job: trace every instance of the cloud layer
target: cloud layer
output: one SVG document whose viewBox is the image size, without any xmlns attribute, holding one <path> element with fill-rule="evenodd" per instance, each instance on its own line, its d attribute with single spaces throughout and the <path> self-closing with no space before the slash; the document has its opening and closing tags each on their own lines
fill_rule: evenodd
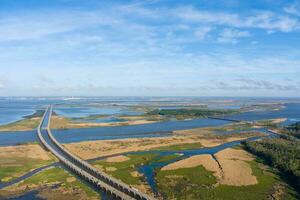
<svg viewBox="0 0 300 200">
<path fill-rule="evenodd" d="M 119 3 L 115 2 L 80 2 L 74 1 L 74 5 L 54 1 L 47 7 L 37 2 L 34 8 L 21 6 L 12 10 L 1 10 L 0 19 L 0 61 L 2 66 L 0 73 L 8 81 L 0 82 L 1 95 L 17 95 L 21 93 L 30 95 L 47 94 L 55 95 L 67 93 L 93 95 L 110 95 L 127 94 L 156 95 L 244 95 L 243 90 L 254 96 L 257 90 L 266 95 L 273 95 L 274 91 L 278 91 L 278 95 L 292 96 L 299 92 L 300 58 L 299 42 L 300 12 L 299 1 L 284 2 L 276 7 L 271 4 L 260 7 L 247 7 L 243 1 L 236 1 L 238 5 L 234 8 L 227 5 L 217 9 L 204 1 L 199 4 L 176 2 L 152 1 Z"/>
</svg>

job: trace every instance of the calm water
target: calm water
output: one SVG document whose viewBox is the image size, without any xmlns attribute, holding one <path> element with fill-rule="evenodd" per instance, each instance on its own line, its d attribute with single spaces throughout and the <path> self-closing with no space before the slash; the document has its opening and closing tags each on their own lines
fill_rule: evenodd
<svg viewBox="0 0 300 200">
<path fill-rule="evenodd" d="M 33 142 L 38 141 L 38 140 L 37 136 L 36 131 L 18 131 L 14 132 L 1 132 L 0 135 L 0 146 L 7 146 L 16 145 L 24 143 Z"/>
<path fill-rule="evenodd" d="M 281 110 L 277 111 L 268 111 L 252 112 L 248 112 L 229 116 L 227 117 L 231 119 L 244 120 L 249 121 L 266 119 L 279 118 L 285 118 L 289 119 L 283 124 L 286 125 L 293 123 L 297 121 L 300 121 L 300 104 L 298 103 L 287 103 L 289 104 L 285 104 L 285 108 Z"/>
<path fill-rule="evenodd" d="M 99 107 L 83 106 L 79 107 L 63 106 L 64 107 L 58 106 L 60 107 L 55 107 L 54 110 L 56 113 L 65 117 L 72 118 L 79 118 L 91 116 L 96 115 L 115 115 L 113 116 L 122 115 L 139 115 L 143 113 L 141 112 L 135 111 L 123 108 L 124 107 L 116 106 L 103 106 Z M 92 120 L 84 120 L 87 121 L 94 121 Z"/>
<path fill-rule="evenodd" d="M 76 119 L 72 121 L 87 122 L 101 123 L 116 122 L 122 122 L 126 120 L 121 119 L 111 116 L 112 117 L 107 117 L 92 119 Z"/>
<path fill-rule="evenodd" d="M 220 126 L 230 123 L 225 121 L 212 119 L 197 119 L 193 120 L 160 122 L 149 124 L 126 126 L 93 128 L 85 129 L 57 130 L 53 130 L 53 133 L 59 141 L 65 143 L 85 141 L 90 140 L 131 138 L 152 137 L 160 137 L 170 135 L 172 131 L 202 127 L 213 126 Z M 96 122 L 108 122 L 118 120 L 113 117 L 121 114 L 134 115 L 142 114 L 139 112 L 129 110 L 121 106 L 92 107 L 80 106 L 83 103 L 90 103 L 90 100 L 76 100 L 68 102 L 68 106 L 64 105 L 67 102 L 59 98 L 48 99 L 16 98 L 12 99 L 6 98 L 0 98 L 0 125 L 10 123 L 22 119 L 24 116 L 32 114 L 38 109 L 45 109 L 46 105 L 53 104 L 58 104 L 55 108 L 55 112 L 67 117 L 84 117 L 97 114 L 110 115 L 109 117 L 101 119 Z M 227 143 L 213 148 L 207 148 L 179 151 L 152 151 L 150 152 L 158 154 L 157 161 L 163 156 L 176 154 L 181 155 L 179 158 L 165 162 L 157 162 L 155 161 L 148 165 L 141 166 L 138 171 L 143 174 L 154 192 L 156 192 L 155 169 L 162 167 L 168 164 L 194 155 L 205 154 L 214 154 L 226 148 L 240 144 L 240 141 Z M 284 110 L 274 111 L 248 112 L 230 116 L 228 118 L 247 121 L 267 119 L 278 118 L 288 118 L 284 125 L 300 121 L 300 103 L 287 103 Z M 36 131 L 23 131 L 19 132 L 0 132 L 0 146 L 16 145 L 28 142 L 38 141 Z M 33 191 L 11 199 L 19 200 L 40 199 L 37 195 L 37 191 Z M 143 102 L 142 101 L 129 101 L 124 104 L 135 105 Z M 30 176 L 34 173 L 34 171 L 20 178 L 23 179 Z M 224 134 L 224 132 L 219 132 L 219 134 Z M 146 152 L 138 152 L 141 153 L 148 153 Z M 232 108 L 236 108 L 234 105 Z M 252 140 L 258 138 L 252 138 Z"/>
<path fill-rule="evenodd" d="M 225 121 L 212 119 L 196 119 L 192 120 L 159 122 L 157 123 L 127 126 L 104 127 L 83 129 L 54 130 L 53 133 L 59 141 L 65 143 L 95 140 L 114 139 L 150 137 L 160 137 L 169 135 L 172 131 L 202 127 L 213 126 L 220 126 L 230 123 Z M 256 120 L 276 118 L 289 118 L 284 124 L 292 123 L 296 121 L 300 121 L 300 103 L 290 103 L 285 105 L 284 110 L 274 111 L 249 112 L 228 116 L 228 118 L 242 120 Z M 14 145 L 22 143 L 37 141 L 36 132 L 34 131 L 24 131 L 20 132 L 4 132 L 0 133 L 0 146 Z M 57 101 L 58 100 L 50 100 L 38 101 L 36 104 L 28 100 L 28 107 L 35 105 L 38 107 L 45 107 L 46 104 Z"/>
<path fill-rule="evenodd" d="M 227 124 L 229 122 L 219 120 L 207 119 L 197 119 L 199 120 L 180 121 L 160 122 L 156 123 L 126 126 L 100 127 L 102 128 L 77 129 L 59 130 L 54 130 L 52 131 L 56 138 L 61 142 L 77 142 L 85 140 L 110 139 L 130 138 L 139 137 L 137 138 L 144 137 L 158 137 L 165 136 L 169 135 L 172 131 L 177 130 L 190 129 L 188 128 L 211 126 L 215 126 Z"/>
<path fill-rule="evenodd" d="M 45 109 L 46 106 L 50 104 L 55 104 L 55 112 L 64 116 L 69 117 L 84 117 L 97 114 L 112 115 L 126 114 L 127 115 L 136 115 L 143 113 L 132 110 L 128 109 L 123 106 L 107 106 L 110 102 L 110 104 L 115 101 L 108 100 L 111 98 L 85 98 L 69 100 L 65 100 L 65 98 L 58 97 L 56 98 L 44 98 L 16 97 L 12 98 L 6 97 L 0 97 L 0 125 L 5 124 L 11 123 L 22 119 L 26 116 L 33 114 L 37 109 Z M 114 100 L 117 102 L 121 102 L 125 104 L 134 105 L 139 103 L 141 101 L 132 101 L 124 99 L 121 101 Z"/>
<path fill-rule="evenodd" d="M 157 169 L 161 168 L 169 164 L 195 155 L 208 154 L 213 155 L 227 148 L 232 147 L 238 145 L 243 141 L 253 141 L 263 137 L 253 137 L 248 139 L 239 141 L 229 142 L 215 147 L 207 148 L 202 148 L 190 150 L 170 151 L 161 151 L 163 150 L 154 151 L 134 152 L 130 154 L 140 154 L 151 153 L 158 154 L 158 156 L 153 160 L 152 160 L 150 164 L 143 165 L 138 168 L 138 171 L 143 174 L 146 179 L 147 182 L 151 188 L 154 193 L 157 194 L 157 187 L 155 179 L 156 168 Z M 158 160 L 164 156 L 173 155 L 175 154 L 179 155 L 181 156 L 168 161 L 160 162 Z M 278 137 L 274 134 L 270 133 L 263 129 L 261 129 L 262 132 L 266 132 L 270 135 L 267 137 Z"/>
<path fill-rule="evenodd" d="M 0 99 L 0 125 L 9 123 L 17 121 L 23 119 L 24 116 L 29 115 L 34 113 L 36 108 L 36 105 L 33 105 L 32 102 L 25 102 L 17 100 L 8 100 Z"/>
<path fill-rule="evenodd" d="M 37 190 L 33 190 L 33 191 L 28 192 L 19 196 L 6 199 L 7 200 L 45 200 L 45 199 L 38 196 L 38 192 Z"/>
</svg>

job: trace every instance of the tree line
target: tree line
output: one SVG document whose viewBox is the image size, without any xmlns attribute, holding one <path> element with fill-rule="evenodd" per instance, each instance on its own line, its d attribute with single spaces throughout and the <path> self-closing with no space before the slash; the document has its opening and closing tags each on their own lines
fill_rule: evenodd
<svg viewBox="0 0 300 200">
<path fill-rule="evenodd" d="M 299 130 L 295 131 L 297 127 L 299 128 L 300 123 L 297 123 L 285 128 L 284 132 L 285 134 L 280 136 L 277 138 L 273 138 L 265 139 L 258 141 L 247 141 L 242 143 L 245 149 L 261 158 L 266 161 L 269 165 L 278 169 L 299 192 L 300 190 L 300 140 L 293 136 L 298 136 Z"/>
</svg>

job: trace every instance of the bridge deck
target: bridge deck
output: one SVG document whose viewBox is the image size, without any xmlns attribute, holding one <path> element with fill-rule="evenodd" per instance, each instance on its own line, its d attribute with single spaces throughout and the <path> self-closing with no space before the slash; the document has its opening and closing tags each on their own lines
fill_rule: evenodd
<svg viewBox="0 0 300 200">
<path fill-rule="evenodd" d="M 37 130 L 38 134 L 38 138 L 45 148 L 52 152 L 59 160 L 71 170 L 78 175 L 89 182 L 93 184 L 98 188 L 108 193 L 112 196 L 117 199 L 131 200 L 132 199 L 150 200 L 155 199 L 134 189 L 122 182 L 118 180 L 113 178 L 106 174 L 102 172 L 98 172 L 95 168 L 85 161 L 81 159 L 74 155 L 62 146 L 53 136 L 50 129 L 50 122 L 52 111 L 52 106 L 50 106 L 45 112 L 43 117 L 39 125 Z M 42 133 L 42 127 L 47 115 L 48 112 L 48 119 L 47 132 L 49 137 L 51 141 L 45 141 L 45 137 Z M 59 150 L 53 147 L 54 144 Z M 52 142 L 53 144 L 48 144 Z"/>
</svg>

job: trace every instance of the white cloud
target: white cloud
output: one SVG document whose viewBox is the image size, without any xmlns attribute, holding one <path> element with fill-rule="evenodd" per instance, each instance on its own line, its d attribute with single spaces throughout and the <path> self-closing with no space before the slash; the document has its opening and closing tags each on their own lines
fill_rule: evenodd
<svg viewBox="0 0 300 200">
<path fill-rule="evenodd" d="M 203 39 L 211 30 L 210 26 L 218 29 L 218 26 L 226 26 L 233 29 L 248 28 L 259 28 L 268 31 L 277 31 L 288 32 L 293 31 L 299 28 L 299 22 L 297 18 L 289 15 L 280 14 L 268 11 L 252 12 L 250 11 L 245 14 L 240 14 L 231 12 L 209 11 L 200 10 L 193 7 L 163 7 L 154 9 L 150 9 L 140 4 L 134 4 L 134 6 L 109 6 L 88 11 L 82 10 L 53 10 L 25 12 L 16 14 L 2 13 L 0 16 L 0 41 L 9 41 L 20 40 L 39 39 L 56 34 L 68 33 L 74 31 L 82 31 L 90 29 L 98 29 L 102 27 L 106 32 L 112 32 L 119 33 L 119 31 L 126 33 L 135 33 L 134 38 L 151 39 L 164 32 L 166 32 L 170 29 L 189 32 L 191 31 L 197 39 Z M 285 8 L 285 10 L 295 13 L 295 6 Z M 155 24 L 159 23 L 162 25 L 156 26 L 151 23 Z M 172 39 L 176 40 L 176 34 Z M 142 32 L 142 34 L 137 33 Z"/>
<path fill-rule="evenodd" d="M 4 90 L 15 92 L 16 85 L 22 89 L 25 82 L 32 87 L 41 91 L 45 88 L 66 92 L 70 90 L 85 90 L 89 88 L 90 93 L 93 89 L 105 90 L 110 84 L 116 88 L 120 85 L 125 87 L 134 86 L 139 83 L 148 88 L 155 87 L 162 90 L 162 86 L 187 87 L 191 85 L 199 85 L 207 81 L 207 77 L 214 77 L 217 73 L 222 81 L 236 76 L 247 76 L 247 74 L 254 74 L 267 79 L 274 74 L 274 77 L 300 75 L 300 62 L 297 44 L 290 44 L 291 38 L 287 35 L 280 34 L 287 42 L 280 40 L 275 40 L 274 44 L 265 43 L 263 38 L 257 38 L 261 32 L 270 33 L 295 31 L 299 25 L 297 16 L 282 12 L 258 11 L 251 10 L 243 12 L 238 11 L 202 10 L 192 7 L 177 7 L 153 6 L 148 7 L 140 3 L 128 6 L 123 6 L 107 3 L 106 7 L 96 7 L 92 10 L 78 9 L 74 10 L 70 8 L 63 10 L 33 10 L 29 13 L 24 12 L 4 13 L 0 14 L 0 60 L 3 66 L 9 66 L 0 70 L 14 81 L 10 82 L 0 80 L 0 88 L 5 86 Z M 281 87 L 258 81 L 255 86 L 247 85 L 243 88 L 266 87 L 281 89 Z M 233 46 L 227 45 L 225 50 L 223 43 L 236 43 L 248 37 L 252 37 L 246 40 L 250 45 Z M 51 80 L 40 74 L 48 74 L 52 70 L 57 72 L 50 75 Z M 20 72 L 18 78 L 12 77 L 16 70 Z M 40 71 L 34 78 L 29 75 L 38 70 Z M 89 80 L 94 84 L 82 84 L 83 80 Z M 71 80 L 65 80 L 66 73 Z M 116 77 L 116 72 L 123 75 Z M 83 74 L 90 71 L 90 75 Z M 275 37 L 270 35 L 266 37 Z"/>
<path fill-rule="evenodd" d="M 219 35 L 218 39 L 217 40 L 218 42 L 225 43 L 237 43 L 239 38 L 249 37 L 250 35 L 251 34 L 247 31 L 242 31 L 231 29 L 224 29 Z"/>
<path fill-rule="evenodd" d="M 293 15 L 300 16 L 300 1 L 296 2 L 293 2 L 295 3 L 289 5 L 284 8 L 284 10 L 285 12 L 290 14 Z"/>
<path fill-rule="evenodd" d="M 198 39 L 203 40 L 208 34 L 208 33 L 212 31 L 212 28 L 210 27 L 199 27 L 201 28 L 197 28 L 195 32 L 195 35 Z"/>
<path fill-rule="evenodd" d="M 68 32 L 98 25 L 111 25 L 118 22 L 113 19 L 115 18 L 110 18 L 101 13 L 103 12 L 93 11 L 89 12 L 81 11 L 55 11 L 57 12 L 50 11 L 40 12 L 36 12 L 19 14 L 13 15 L 6 15 L 2 14 L 0 22 L 0 41 L 26 40 L 31 39 L 39 39 L 50 35 Z"/>
<path fill-rule="evenodd" d="M 238 79 L 234 79 L 226 81 L 215 81 L 211 86 L 207 86 L 211 89 L 218 90 L 224 90 L 235 91 L 239 90 L 250 91 L 255 91 L 259 90 L 264 91 L 284 91 L 282 92 L 291 91 L 299 91 L 300 89 L 300 85 L 296 83 L 291 83 L 275 81 L 257 79 L 253 78 L 236 78 Z"/>
<path fill-rule="evenodd" d="M 257 28 L 269 30 L 273 30 L 285 32 L 289 32 L 299 28 L 299 24 L 298 19 L 293 17 L 288 16 L 274 13 L 269 11 L 263 11 L 250 14 L 244 16 L 234 13 L 230 13 L 214 11 L 206 11 L 198 10 L 192 7 L 183 7 L 178 9 L 175 13 L 178 17 L 187 21 L 190 22 L 206 23 L 218 25 L 225 25 L 230 27 L 241 28 Z"/>
</svg>

